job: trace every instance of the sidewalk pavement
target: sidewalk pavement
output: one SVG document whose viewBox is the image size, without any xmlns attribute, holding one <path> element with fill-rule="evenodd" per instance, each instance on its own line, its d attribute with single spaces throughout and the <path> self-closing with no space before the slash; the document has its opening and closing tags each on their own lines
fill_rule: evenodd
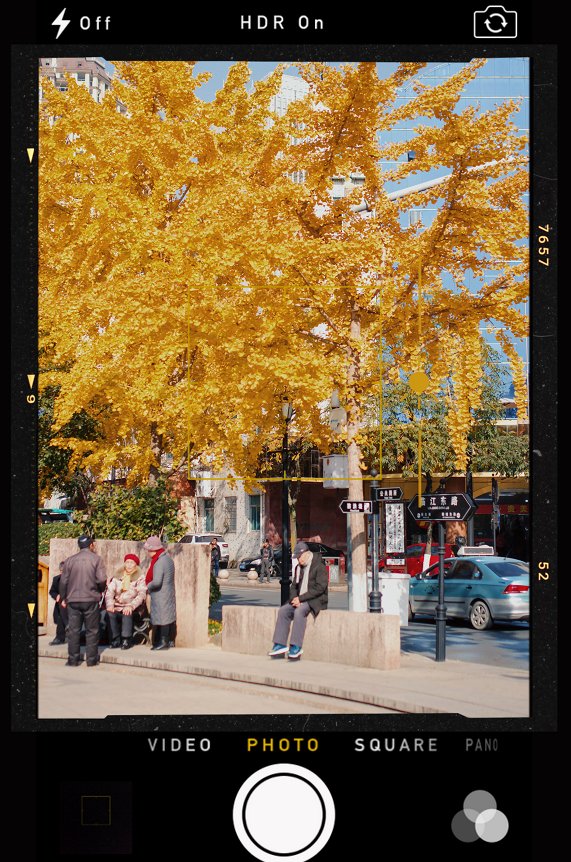
<svg viewBox="0 0 571 862">
<path fill-rule="evenodd" d="M 224 651 L 217 644 L 211 643 L 203 649 L 175 648 L 157 653 L 146 646 L 137 646 L 125 651 L 100 648 L 102 663 L 151 669 L 254 684 L 332 697 L 406 713 L 436 713 L 457 714 L 470 718 L 529 717 L 529 677 L 527 672 L 515 669 L 450 660 L 437 663 L 429 657 L 401 653 L 401 669 L 386 671 L 304 660 L 291 662 L 281 657 L 255 656 Z M 51 646 L 40 637 L 38 656 L 67 660 L 67 647 Z"/>
</svg>

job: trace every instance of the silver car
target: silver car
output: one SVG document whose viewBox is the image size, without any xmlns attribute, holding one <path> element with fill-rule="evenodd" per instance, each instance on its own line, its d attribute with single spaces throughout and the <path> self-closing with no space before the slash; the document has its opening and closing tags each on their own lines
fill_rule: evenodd
<svg viewBox="0 0 571 862">
<path fill-rule="evenodd" d="M 483 630 L 490 628 L 496 620 L 529 620 L 529 565 L 521 560 L 494 556 L 464 556 L 444 560 L 445 576 L 444 592 L 447 618 L 467 619 L 474 629 Z M 438 562 L 409 581 L 409 620 L 416 614 L 428 614 L 435 616 L 438 599 Z"/>
<path fill-rule="evenodd" d="M 188 534 L 179 539 L 180 543 L 210 543 L 214 537 L 216 538 L 221 551 L 220 566 L 222 568 L 227 568 L 229 564 L 229 546 L 227 542 L 225 542 L 221 534 L 207 532 L 197 534 Z"/>
</svg>

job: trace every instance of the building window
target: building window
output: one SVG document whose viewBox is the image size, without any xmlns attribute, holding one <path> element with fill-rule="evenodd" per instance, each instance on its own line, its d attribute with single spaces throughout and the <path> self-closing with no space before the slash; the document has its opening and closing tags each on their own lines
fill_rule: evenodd
<svg viewBox="0 0 571 862">
<path fill-rule="evenodd" d="M 250 531 L 260 531 L 261 517 L 261 495 L 248 495 L 249 501 L 249 512 L 248 516 L 249 520 L 249 527 Z"/>
<path fill-rule="evenodd" d="M 214 499 L 204 499 L 204 532 L 214 532 Z"/>
<path fill-rule="evenodd" d="M 78 72 L 77 75 L 77 81 L 80 82 L 85 82 L 85 73 L 83 72 Z"/>
<path fill-rule="evenodd" d="M 224 504 L 225 502 L 225 519 L 227 532 L 235 533 L 237 529 L 237 497 L 225 497 Z"/>
</svg>

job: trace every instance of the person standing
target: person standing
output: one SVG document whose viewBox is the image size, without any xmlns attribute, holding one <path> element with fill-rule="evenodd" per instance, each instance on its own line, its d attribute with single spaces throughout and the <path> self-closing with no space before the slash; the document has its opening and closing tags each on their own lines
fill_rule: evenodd
<svg viewBox="0 0 571 862">
<path fill-rule="evenodd" d="M 66 631 L 68 624 L 68 609 L 61 606 L 61 598 L 59 588 L 60 580 L 63 569 L 64 561 L 59 563 L 59 574 L 54 577 L 50 588 L 49 593 L 55 602 L 53 614 L 53 620 L 56 625 L 56 636 L 50 645 L 61 645 L 65 643 L 66 639 Z"/>
<path fill-rule="evenodd" d="M 59 591 L 62 608 L 68 609 L 68 659 L 67 666 L 78 666 L 81 660 L 80 651 L 80 635 L 82 623 L 86 625 L 86 666 L 96 666 L 99 662 L 98 647 L 100 630 L 99 625 L 100 617 L 99 604 L 101 595 L 105 589 L 107 579 L 105 567 L 101 558 L 95 551 L 95 539 L 84 535 L 78 538 L 79 552 L 65 560 L 59 584 Z"/>
<path fill-rule="evenodd" d="M 274 554 L 273 549 L 269 543 L 269 542 L 266 538 L 260 550 L 260 575 L 259 579 L 262 584 L 264 580 L 264 576 L 266 576 L 268 585 L 270 582 L 270 573 L 272 564 L 274 560 Z"/>
<path fill-rule="evenodd" d="M 215 537 L 210 541 L 211 559 L 211 568 L 213 571 L 215 577 L 218 577 L 221 557 L 221 549 L 217 542 L 217 538 Z"/>
<path fill-rule="evenodd" d="M 320 611 L 326 609 L 328 604 L 328 573 L 319 553 L 311 553 L 307 544 L 299 541 L 295 546 L 293 556 L 297 558 L 298 564 L 296 565 L 290 590 L 290 600 L 280 608 L 274 633 L 274 644 L 268 655 L 273 656 L 287 654 L 288 659 L 299 660 L 303 651 L 302 646 L 308 615 L 312 612 L 315 618 Z M 291 638 L 289 635 L 292 622 Z M 288 648 L 288 638 L 290 643 Z"/>
<path fill-rule="evenodd" d="M 105 604 L 111 629 L 112 638 L 110 648 L 130 649 L 133 644 L 132 640 L 134 623 L 133 612 L 145 602 L 147 588 L 144 577 L 139 566 L 139 557 L 134 554 L 126 554 L 122 565 L 118 568 L 115 575 L 108 584 L 105 596 Z"/>
<path fill-rule="evenodd" d="M 176 599 L 175 595 L 174 564 L 172 558 L 168 555 L 157 535 L 148 537 L 143 547 L 151 555 L 151 561 L 145 577 L 146 584 L 151 600 L 151 622 L 154 628 L 153 650 L 161 650 L 168 649 L 171 645 L 169 636 L 171 629 L 176 620 Z"/>
</svg>

